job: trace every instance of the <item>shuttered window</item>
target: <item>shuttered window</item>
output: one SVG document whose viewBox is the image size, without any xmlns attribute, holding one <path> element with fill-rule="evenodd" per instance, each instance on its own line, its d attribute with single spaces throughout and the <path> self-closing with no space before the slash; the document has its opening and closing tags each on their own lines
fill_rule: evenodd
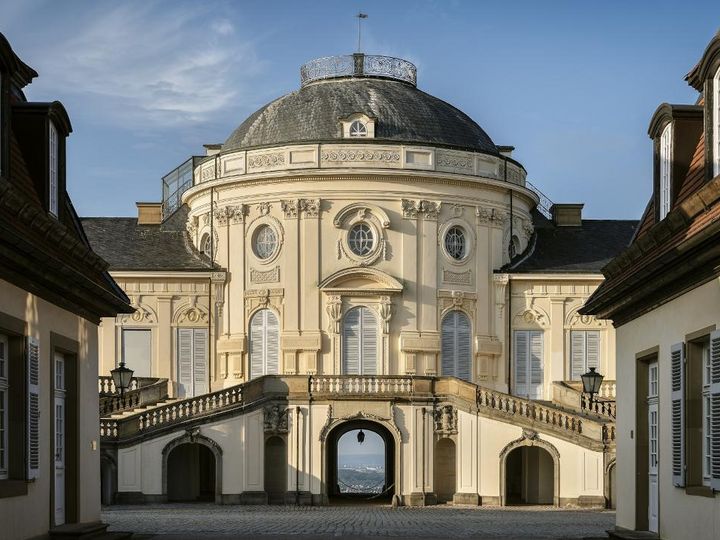
<svg viewBox="0 0 720 540">
<path fill-rule="evenodd" d="M 712 112 L 713 134 L 713 143 L 712 147 L 713 151 L 713 176 L 716 176 L 720 174 L 720 67 L 713 78 L 713 89 Z"/>
<path fill-rule="evenodd" d="M 180 384 L 180 394 L 186 397 L 197 396 L 209 392 L 208 385 L 209 381 L 208 372 L 208 330 L 195 328 L 179 328 L 177 335 L 177 358 L 178 380 Z"/>
<path fill-rule="evenodd" d="M 471 326 L 470 321 L 466 314 L 457 310 L 450 312 L 443 318 L 441 328 L 441 375 L 457 377 L 469 381 L 471 380 L 471 353 L 472 349 L 471 342 Z"/>
<path fill-rule="evenodd" d="M 711 487 L 715 490 L 720 491 L 720 331 L 714 331 L 710 337 L 710 374 L 709 397 L 710 419 L 710 464 L 711 468 L 710 481 Z"/>
<path fill-rule="evenodd" d="M 8 355 L 8 340 L 7 336 L 0 334 L 0 479 L 8 479 L 8 463 L 9 459 L 8 452 L 8 425 L 9 421 L 8 406 L 8 396 L 9 392 L 8 375 L 9 364 Z"/>
<path fill-rule="evenodd" d="M 670 361 L 671 371 L 671 432 L 672 454 L 672 469 L 673 485 L 678 486 L 685 486 L 685 480 L 685 387 L 685 352 L 684 343 L 678 343 L 671 347 Z"/>
<path fill-rule="evenodd" d="M 263 309 L 256 312 L 253 316 L 250 323 L 250 340 L 249 344 L 250 374 L 251 379 L 265 375 L 278 374 L 279 370 L 279 326 L 277 316 L 270 309 Z"/>
<path fill-rule="evenodd" d="M 670 212 L 672 194 L 671 183 L 672 149 L 672 124 L 668 124 L 664 129 L 661 135 L 660 140 L 659 173 L 659 184 L 660 192 L 659 196 L 660 204 L 660 213 L 659 218 L 662 220 Z"/>
<path fill-rule="evenodd" d="M 571 363 L 571 380 L 581 380 L 581 376 L 588 371 L 590 367 L 599 368 L 600 360 L 600 331 L 581 331 L 573 330 L 570 335 Z"/>
<path fill-rule="evenodd" d="M 372 375 L 377 374 L 378 332 L 377 318 L 368 307 L 357 307 L 348 311 L 343 318 L 342 342 L 342 373 L 352 375 Z"/>
<path fill-rule="evenodd" d="M 28 479 L 38 478 L 40 466 L 39 421 L 40 412 L 39 407 L 39 345 L 38 340 L 33 337 L 28 337 L 26 350 L 27 360 L 27 400 L 28 404 L 27 447 L 27 453 Z"/>
<path fill-rule="evenodd" d="M 521 396 L 525 396 L 531 399 L 541 399 L 543 395 L 543 331 L 526 330 L 524 331 L 515 331 L 514 335 L 515 379 L 515 394 Z"/>
</svg>

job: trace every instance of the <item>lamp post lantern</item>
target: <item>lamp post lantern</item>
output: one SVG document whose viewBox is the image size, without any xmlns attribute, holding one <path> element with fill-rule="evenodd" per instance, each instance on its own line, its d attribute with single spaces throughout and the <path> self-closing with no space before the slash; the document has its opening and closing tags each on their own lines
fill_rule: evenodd
<svg viewBox="0 0 720 540">
<path fill-rule="evenodd" d="M 121 397 L 123 397 L 125 391 L 129 390 L 134 371 L 126 367 L 124 361 L 121 361 L 119 366 L 110 372 L 116 389 L 119 389 Z"/>
<path fill-rule="evenodd" d="M 581 375 L 581 378 L 584 392 L 590 394 L 590 404 L 592 404 L 594 395 L 599 393 L 604 376 L 596 371 L 596 367 L 591 367 L 587 373 Z"/>
</svg>

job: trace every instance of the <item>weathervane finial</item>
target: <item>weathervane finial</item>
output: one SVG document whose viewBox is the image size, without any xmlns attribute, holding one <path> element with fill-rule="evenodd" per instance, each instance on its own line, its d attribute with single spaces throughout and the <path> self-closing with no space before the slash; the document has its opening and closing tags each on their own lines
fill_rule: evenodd
<svg viewBox="0 0 720 540">
<path fill-rule="evenodd" d="M 368 15 L 361 12 L 359 12 L 356 16 L 358 20 L 358 45 L 357 49 L 358 53 L 361 52 L 361 25 L 362 19 L 367 19 Z"/>
</svg>

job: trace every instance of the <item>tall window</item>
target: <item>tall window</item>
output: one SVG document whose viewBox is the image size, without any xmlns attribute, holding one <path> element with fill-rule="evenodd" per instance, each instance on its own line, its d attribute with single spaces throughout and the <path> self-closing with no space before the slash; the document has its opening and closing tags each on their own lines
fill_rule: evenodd
<svg viewBox="0 0 720 540">
<path fill-rule="evenodd" d="M 134 377 L 152 377 L 152 333 L 150 329 L 122 329 L 122 358 L 126 366 L 134 371 Z"/>
<path fill-rule="evenodd" d="M 515 391 L 517 395 L 526 396 L 530 399 L 541 399 L 543 395 L 543 332 L 535 330 L 524 330 L 514 332 L 515 370 Z"/>
<path fill-rule="evenodd" d="M 471 352 L 472 348 L 471 341 L 471 326 L 469 318 L 461 311 L 455 310 L 450 312 L 443 318 L 441 328 L 441 375 L 457 377 L 469 381 L 471 380 Z"/>
<path fill-rule="evenodd" d="M 573 330 L 571 333 L 571 380 L 577 380 L 592 367 L 598 369 L 600 362 L 600 331 L 581 331 Z"/>
<path fill-rule="evenodd" d="M 376 317 L 369 308 L 362 306 L 350 310 L 344 315 L 342 334 L 342 373 L 353 375 L 373 375 L 377 373 L 378 338 L 378 326 Z"/>
<path fill-rule="evenodd" d="M 720 174 L 720 67 L 713 78 L 712 120 L 713 124 L 713 143 L 712 147 L 713 151 L 713 176 L 716 176 Z"/>
<path fill-rule="evenodd" d="M 179 328 L 177 336 L 177 350 L 178 378 L 181 394 L 187 397 L 197 396 L 208 392 L 208 330 L 204 328 Z"/>
<path fill-rule="evenodd" d="M 672 124 L 668 124 L 664 129 L 661 135 L 660 140 L 659 175 L 659 187 L 660 191 L 659 202 L 660 208 L 659 219 L 662 220 L 670 212 L 672 193 L 671 185 L 672 147 Z"/>
<path fill-rule="evenodd" d="M 279 373 L 279 326 L 277 316 L 269 309 L 263 309 L 256 312 L 253 316 L 250 323 L 250 340 L 249 345 L 250 367 L 250 377 L 253 379 L 264 375 L 275 374 Z"/>
<path fill-rule="evenodd" d="M 49 122 L 49 195 L 48 200 L 49 208 L 49 212 L 55 216 L 58 216 L 58 166 L 59 160 L 58 156 L 59 152 L 58 134 L 56 129 L 52 122 Z"/>
<path fill-rule="evenodd" d="M 8 338 L 4 335 L 0 335 L 0 479 L 8 479 L 8 422 L 9 418 L 8 411 L 8 395 L 9 391 L 8 384 L 8 372 L 9 368 L 8 353 Z"/>
</svg>

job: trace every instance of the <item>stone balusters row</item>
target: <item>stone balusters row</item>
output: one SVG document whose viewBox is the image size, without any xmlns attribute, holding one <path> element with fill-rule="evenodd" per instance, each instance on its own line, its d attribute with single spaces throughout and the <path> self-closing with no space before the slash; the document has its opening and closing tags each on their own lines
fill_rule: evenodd
<svg viewBox="0 0 720 540">
<path fill-rule="evenodd" d="M 118 433 L 118 423 L 116 420 L 108 419 L 100 419 L 100 437 L 103 439 L 112 439 L 117 437 Z"/>
<path fill-rule="evenodd" d="M 138 431 L 142 431 L 192 418 L 194 416 L 201 415 L 242 402 L 242 391 L 240 386 L 225 389 L 201 396 L 190 398 L 153 409 L 141 414 L 137 418 L 137 425 Z"/>
<path fill-rule="evenodd" d="M 616 405 L 614 401 L 607 401 L 595 398 L 591 402 L 587 394 L 581 394 L 581 407 L 583 411 L 614 419 L 616 418 Z"/>
<path fill-rule="evenodd" d="M 98 393 L 102 395 L 111 395 L 117 393 L 117 389 L 111 376 L 98 376 Z M 139 386 L 139 381 L 134 377 L 131 381 L 130 387 L 127 391 L 136 390 Z"/>
<path fill-rule="evenodd" d="M 411 378 L 407 377 L 386 377 L 364 376 L 351 376 L 333 377 L 329 376 L 327 377 L 312 377 L 310 380 L 310 392 L 316 394 L 376 394 L 380 395 L 403 394 L 411 394 L 413 391 L 413 382 Z"/>
</svg>

